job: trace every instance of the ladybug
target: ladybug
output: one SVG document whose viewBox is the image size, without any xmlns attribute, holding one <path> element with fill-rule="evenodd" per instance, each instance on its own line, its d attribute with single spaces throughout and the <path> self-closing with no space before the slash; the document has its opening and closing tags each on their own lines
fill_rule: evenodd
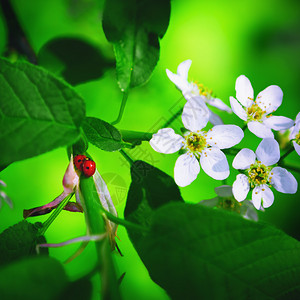
<svg viewBox="0 0 300 300">
<path fill-rule="evenodd" d="M 87 158 L 83 163 L 82 168 L 82 170 L 85 176 L 88 177 L 92 177 L 90 176 L 94 175 L 96 169 L 96 165 L 94 161 Z"/>
<path fill-rule="evenodd" d="M 77 155 L 76 157 L 75 155 L 74 162 L 74 163 L 77 169 L 81 171 L 83 171 L 83 164 L 87 158 L 85 155 Z"/>
</svg>

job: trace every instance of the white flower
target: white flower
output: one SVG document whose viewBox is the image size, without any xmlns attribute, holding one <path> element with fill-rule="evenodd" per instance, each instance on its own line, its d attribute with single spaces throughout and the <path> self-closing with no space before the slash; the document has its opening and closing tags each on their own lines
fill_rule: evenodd
<svg viewBox="0 0 300 300">
<path fill-rule="evenodd" d="M 237 201 L 233 196 L 232 187 L 227 185 L 222 185 L 224 186 L 219 186 L 214 189 L 217 195 L 217 197 L 211 199 L 205 200 L 200 201 L 199 204 L 202 205 L 219 208 L 234 212 L 239 214 L 245 218 L 251 220 L 258 221 L 258 217 L 256 209 L 255 209 L 251 200 L 242 202 L 242 203 Z"/>
<path fill-rule="evenodd" d="M 272 205 L 274 200 L 274 195 L 270 188 L 272 186 L 278 191 L 283 193 L 294 194 L 297 190 L 297 182 L 294 176 L 284 168 L 278 167 L 271 167 L 279 161 L 280 157 L 280 153 L 279 146 L 276 140 L 272 138 L 265 138 L 259 144 L 255 153 L 251 150 L 246 148 L 242 149 L 235 157 L 232 164 L 235 169 L 244 170 L 244 174 L 238 174 L 235 181 L 233 184 L 233 195 L 238 202 L 245 200 L 250 189 L 253 189 L 252 194 L 252 201 L 256 209 L 260 209 L 262 205 L 265 209 L 266 208 Z"/>
<path fill-rule="evenodd" d="M 200 96 L 202 97 L 197 99 L 201 99 L 206 103 L 223 111 L 228 111 L 226 112 L 233 113 L 230 107 L 226 105 L 223 101 L 217 98 L 213 97 L 212 91 L 200 84 L 199 85 L 195 82 L 188 82 L 188 72 L 192 62 L 191 60 L 186 60 L 179 64 L 177 70 L 177 74 L 172 73 L 170 70 L 166 69 L 167 75 L 172 82 L 182 91 L 183 95 L 187 101 L 192 98 L 196 96 Z M 224 124 L 218 115 L 209 110 L 210 115 L 209 120 L 212 124 L 217 125 Z"/>
<path fill-rule="evenodd" d="M 2 206 L 2 201 L 6 202 L 9 206 L 11 208 L 13 208 L 13 204 L 11 200 L 4 191 L 1 190 L 1 187 L 6 187 L 6 183 L 4 181 L 0 180 L 0 210 Z"/>
<path fill-rule="evenodd" d="M 195 180 L 200 170 L 199 161 L 205 173 L 217 180 L 223 180 L 229 176 L 229 166 L 225 155 L 220 149 L 230 148 L 240 142 L 244 135 L 243 131 L 238 126 L 232 125 L 219 125 L 215 126 L 207 132 L 202 130 L 208 122 L 209 116 L 208 109 L 205 104 L 197 99 L 199 96 L 189 99 L 189 101 L 184 105 L 182 116 L 182 120 L 184 127 L 188 130 L 184 137 L 175 133 L 173 129 L 169 128 L 160 129 L 150 140 L 150 144 L 155 151 L 166 154 L 173 153 L 182 149 L 187 152 L 179 156 L 175 164 L 174 173 L 175 182 L 180 186 L 186 186 Z"/>
<path fill-rule="evenodd" d="M 290 128 L 294 122 L 292 119 L 281 116 L 272 116 L 272 112 L 276 111 L 282 102 L 283 93 L 280 87 L 276 85 L 269 86 L 259 93 L 254 102 L 254 94 L 252 86 L 249 80 L 246 76 L 242 75 L 237 78 L 235 86 L 237 100 L 230 96 L 230 102 L 232 110 L 238 117 L 247 122 L 248 129 L 257 136 L 261 138 L 273 138 L 274 136 L 271 129 L 278 131 Z"/>
<path fill-rule="evenodd" d="M 298 155 L 300 155 L 300 112 L 296 115 L 295 125 L 292 129 L 291 127 L 290 139 L 292 142 L 296 152 L 297 152 Z"/>
</svg>

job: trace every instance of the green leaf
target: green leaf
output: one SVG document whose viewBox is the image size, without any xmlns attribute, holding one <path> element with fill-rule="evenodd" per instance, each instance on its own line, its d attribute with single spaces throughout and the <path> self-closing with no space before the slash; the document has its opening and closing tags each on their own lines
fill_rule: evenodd
<svg viewBox="0 0 300 300">
<path fill-rule="evenodd" d="M 175 184 L 174 179 L 165 173 L 149 164 L 143 161 L 135 161 L 131 167 L 131 172 L 132 182 L 129 189 L 124 214 L 125 218 L 135 223 L 138 223 L 145 227 L 149 227 L 154 211 L 167 203 L 178 202 L 183 202 L 178 186 Z M 131 231 L 129 232 L 130 238 L 134 241 L 138 241 L 143 234 Z"/>
<path fill-rule="evenodd" d="M 82 83 L 100 78 L 106 70 L 115 66 L 115 62 L 104 57 L 99 48 L 93 45 L 87 41 L 71 37 L 62 37 L 53 39 L 46 43 L 39 52 L 38 57 L 39 64 L 49 70 L 58 75 L 63 77 L 66 81 L 73 85 Z"/>
<path fill-rule="evenodd" d="M 1 166 L 12 162 L 32 157 L 65 145 L 72 144 L 79 136 L 81 123 L 85 115 L 85 105 L 83 101 L 72 88 L 43 69 L 25 62 L 20 62 L 13 64 L 4 59 L 0 59 L 0 144 Z"/>
<path fill-rule="evenodd" d="M 109 42 L 113 43 L 115 52 L 117 68 L 117 76 L 119 85 L 122 91 L 127 91 L 130 87 L 134 87 L 143 84 L 148 80 L 154 69 L 159 58 L 159 38 L 162 38 L 168 27 L 170 15 L 170 0 L 146 0 L 142 1 L 136 0 L 106 0 L 103 15 L 103 27 L 105 35 Z"/>
<path fill-rule="evenodd" d="M 25 299 L 38 300 L 54 300 L 58 298 L 68 284 L 67 277 L 61 264 L 53 258 L 47 257 L 35 257 L 37 258 L 32 258 L 11 264 L 5 267 L 0 270 L 0 291 L 1 299 L 8 299 L 21 300 Z"/>
<path fill-rule="evenodd" d="M 207 299 L 211 300 L 248 299 L 296 299 L 300 294 L 300 243 L 282 232 L 266 224 L 249 221 L 229 212 L 216 210 L 204 206 L 179 203 L 173 203 L 162 207 L 153 214 L 150 232 L 135 243 L 135 247 L 148 270 L 152 279 L 167 291 L 172 299 Z"/>
<path fill-rule="evenodd" d="M 68 299 L 77 300 L 75 299 L 82 300 L 80 299 L 88 300 L 92 298 L 92 285 L 91 281 L 85 278 L 82 278 L 76 281 L 72 282 L 71 281 L 68 285 L 60 295 L 58 299 L 59 300 L 64 300 Z"/>
<path fill-rule="evenodd" d="M 88 140 L 94 145 L 103 150 L 108 151 L 115 151 L 125 147 L 130 147 L 130 145 L 122 141 L 122 136 L 118 129 L 106 122 L 97 118 L 91 117 L 87 117 L 83 125 L 83 129 Z"/>
<path fill-rule="evenodd" d="M 46 240 L 44 236 L 40 235 L 39 231 L 42 227 L 42 223 L 37 223 L 33 224 L 24 220 L 10 227 L 3 231 L 0 235 L 0 266 L 25 257 L 37 255 L 36 248 L 36 244 L 46 243 Z M 48 255 L 48 248 L 41 248 L 40 252 Z"/>
</svg>

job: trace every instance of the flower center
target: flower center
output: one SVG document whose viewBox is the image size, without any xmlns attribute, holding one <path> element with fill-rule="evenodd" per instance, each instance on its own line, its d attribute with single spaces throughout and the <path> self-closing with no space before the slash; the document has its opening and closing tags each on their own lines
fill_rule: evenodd
<svg viewBox="0 0 300 300">
<path fill-rule="evenodd" d="M 261 120 L 264 115 L 266 112 L 267 111 L 263 111 L 255 102 L 252 106 L 247 108 L 248 121 L 257 121 Z"/>
<path fill-rule="evenodd" d="M 206 139 L 204 135 L 201 135 L 205 132 L 201 132 L 201 134 L 200 131 L 196 133 L 195 132 L 191 132 L 185 136 L 186 141 L 185 142 L 185 147 L 183 148 L 187 148 L 190 152 L 195 153 L 201 153 L 206 147 L 207 149 L 207 144 Z"/>
<path fill-rule="evenodd" d="M 300 130 L 298 134 L 296 134 L 295 138 L 295 142 L 299 145 L 300 145 Z"/>
<path fill-rule="evenodd" d="M 240 213 L 240 210 L 242 203 L 239 202 L 232 197 L 219 197 L 219 201 L 217 207 L 219 207 L 229 211 L 233 211 L 239 213 Z"/>
<path fill-rule="evenodd" d="M 213 91 L 213 90 L 208 88 L 202 84 L 200 84 L 196 81 L 194 81 L 193 84 L 195 91 L 197 87 L 197 95 L 203 96 L 208 99 L 214 98 Z"/>
<path fill-rule="evenodd" d="M 259 161 L 258 160 L 255 164 L 251 164 L 249 170 L 248 168 L 248 173 L 249 181 L 251 188 L 264 184 L 269 184 L 270 179 L 271 181 L 270 172 L 271 168 L 266 166 Z"/>
</svg>

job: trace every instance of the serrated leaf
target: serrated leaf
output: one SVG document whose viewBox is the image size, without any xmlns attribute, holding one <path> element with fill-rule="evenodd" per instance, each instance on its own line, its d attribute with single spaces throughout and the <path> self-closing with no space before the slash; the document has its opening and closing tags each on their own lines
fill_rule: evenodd
<svg viewBox="0 0 300 300">
<path fill-rule="evenodd" d="M 103 15 L 103 27 L 105 35 L 109 42 L 113 43 L 115 52 L 117 68 L 117 76 L 119 85 L 122 91 L 127 91 L 130 87 L 134 87 L 144 83 L 148 80 L 154 69 L 159 58 L 159 38 L 162 38 L 169 24 L 170 10 L 170 0 L 146 0 L 142 1 L 134 0 L 107 0 L 105 4 Z"/>
<path fill-rule="evenodd" d="M 42 225 L 41 223 L 37 223 L 33 224 L 24 220 L 10 227 L 3 231 L 0 235 L 0 266 L 25 257 L 37 255 L 36 248 L 36 244 L 46 243 L 46 240 L 44 236 L 40 235 L 39 231 Z M 48 254 L 48 248 L 43 248 L 39 251 L 43 254 Z"/>
<path fill-rule="evenodd" d="M 8 299 L 21 300 L 25 299 L 38 300 L 54 300 L 59 299 L 59 297 L 68 284 L 68 280 L 63 267 L 56 259 L 48 257 L 35 257 L 8 265 L 0 270 L 0 291 L 1 299 Z"/>
<path fill-rule="evenodd" d="M 92 117 L 87 117 L 83 125 L 83 129 L 86 136 L 89 141 L 94 145 L 103 150 L 108 151 L 115 151 L 127 146 L 126 143 L 122 141 L 121 133 L 115 127 L 108 123 L 100 119 Z"/>
<path fill-rule="evenodd" d="M 52 75 L 42 68 L 24 62 L 20 62 L 13 64 L 4 59 L 0 59 L 0 144 L 1 166 L 12 162 L 32 157 L 65 145 L 72 144 L 79 136 L 80 132 L 79 128 L 85 115 L 85 105 L 83 101 L 72 88 Z"/>
<path fill-rule="evenodd" d="M 150 232 L 135 243 L 135 247 L 148 270 L 151 278 L 168 292 L 172 299 L 201 299 L 205 300 L 254 299 L 297 299 L 300 294 L 299 280 L 300 276 L 300 243 L 282 232 L 266 224 L 246 220 L 228 212 L 215 210 L 204 206 L 179 203 L 173 203 L 162 207 L 153 214 Z"/>
<path fill-rule="evenodd" d="M 45 44 L 39 52 L 38 57 L 39 64 L 49 70 L 58 75 L 63 77 L 66 81 L 73 85 L 82 83 L 100 78 L 108 68 L 112 68 L 115 64 L 115 62 L 104 57 L 99 48 L 98 48 L 87 41 L 81 39 L 70 37 L 59 37 L 51 40 Z"/>
</svg>

